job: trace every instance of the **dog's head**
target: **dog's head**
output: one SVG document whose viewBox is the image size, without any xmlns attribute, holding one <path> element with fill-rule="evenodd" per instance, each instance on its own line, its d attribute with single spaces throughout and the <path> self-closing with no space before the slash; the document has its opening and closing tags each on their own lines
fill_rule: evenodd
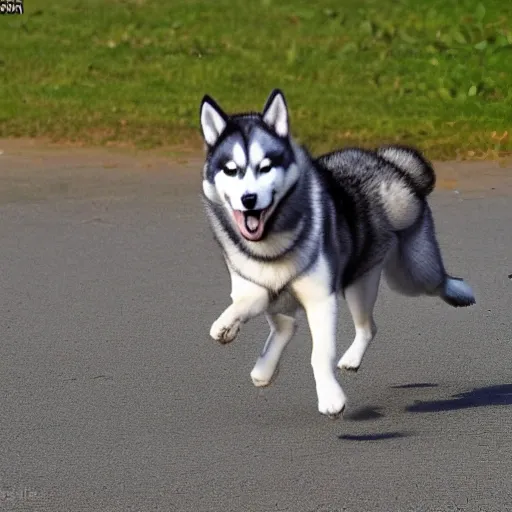
<svg viewBox="0 0 512 512">
<path fill-rule="evenodd" d="M 298 180 L 298 170 L 289 132 L 289 117 L 285 98 L 281 91 L 275 89 L 269 96 L 262 113 L 247 113 L 228 116 L 211 97 L 205 96 L 202 101 L 200 109 L 201 126 L 207 149 L 207 155 L 203 178 L 203 190 L 208 200 L 222 205 L 238 231 L 244 239 L 254 242 L 263 240 L 267 234 L 266 227 L 281 200 Z"/>
</svg>

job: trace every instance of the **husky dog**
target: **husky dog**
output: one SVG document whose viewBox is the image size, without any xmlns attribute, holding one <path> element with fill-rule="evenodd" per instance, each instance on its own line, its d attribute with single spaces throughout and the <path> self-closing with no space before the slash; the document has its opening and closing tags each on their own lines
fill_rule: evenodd
<svg viewBox="0 0 512 512">
<path fill-rule="evenodd" d="M 210 96 L 204 96 L 200 109 L 200 120 L 206 148 L 203 182 L 204 202 L 214 235 L 222 250 L 231 278 L 231 304 L 212 325 L 210 335 L 221 343 L 231 342 L 238 334 L 241 324 L 264 312 L 270 326 L 270 334 L 251 373 L 254 386 L 270 385 L 282 353 L 295 331 L 295 314 L 300 307 L 305 310 L 312 338 L 311 364 L 315 381 L 320 413 L 335 417 L 344 411 L 346 397 L 335 376 L 336 337 L 338 299 L 341 294 L 346 300 L 355 325 L 355 339 L 336 365 L 340 368 L 357 372 L 368 345 L 376 334 L 373 312 L 382 273 L 392 289 L 409 296 L 427 295 L 439 297 L 453 307 L 475 304 L 472 290 L 463 280 L 447 275 L 436 239 L 432 214 L 426 199 L 435 186 L 435 174 L 430 164 L 417 150 L 396 146 L 382 147 L 376 150 L 344 149 L 314 159 L 290 137 L 288 106 L 283 93 L 276 89 L 270 94 L 262 113 L 226 114 Z"/>
</svg>

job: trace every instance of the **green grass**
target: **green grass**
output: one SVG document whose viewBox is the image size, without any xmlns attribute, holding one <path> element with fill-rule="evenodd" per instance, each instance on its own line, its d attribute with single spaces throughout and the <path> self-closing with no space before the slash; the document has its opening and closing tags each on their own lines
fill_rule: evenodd
<svg viewBox="0 0 512 512">
<path fill-rule="evenodd" d="M 497 0 L 474 1 L 414 0 L 172 0 L 165 2 L 137 0 L 25 0 L 25 15 L 0 17 L 0 136 L 49 136 L 58 140 L 82 141 L 86 143 L 128 143 L 143 147 L 187 145 L 199 146 L 198 107 L 203 94 L 210 93 L 228 111 L 260 109 L 272 87 L 283 88 L 290 107 L 293 134 L 316 152 L 350 144 L 373 145 L 385 142 L 409 143 L 423 148 L 431 159 L 501 154 L 511 151 L 512 111 L 512 2 Z"/>
</svg>

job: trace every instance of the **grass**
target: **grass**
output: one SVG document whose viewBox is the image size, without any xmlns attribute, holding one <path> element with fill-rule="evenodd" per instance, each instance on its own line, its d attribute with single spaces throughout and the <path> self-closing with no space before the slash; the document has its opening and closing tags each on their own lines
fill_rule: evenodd
<svg viewBox="0 0 512 512">
<path fill-rule="evenodd" d="M 354 143 L 369 146 L 385 142 L 409 143 L 423 148 L 431 158 L 474 157 L 512 152 L 512 3 L 496 0 L 446 2 L 442 0 L 256 0 L 171 0 L 163 3 L 146 0 L 26 0 L 24 16 L 0 16 L 3 51 L 0 55 L 0 136 L 48 136 L 54 139 L 92 144 L 133 144 L 144 147 L 188 145 L 199 146 L 198 106 L 203 94 L 209 93 L 229 111 L 260 109 L 272 87 L 283 88 L 290 107 L 293 133 L 316 152 Z"/>
</svg>

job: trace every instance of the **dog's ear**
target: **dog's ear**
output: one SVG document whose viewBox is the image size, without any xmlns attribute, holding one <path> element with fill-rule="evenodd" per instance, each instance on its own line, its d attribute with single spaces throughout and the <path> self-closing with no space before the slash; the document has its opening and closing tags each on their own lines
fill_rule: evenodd
<svg viewBox="0 0 512 512">
<path fill-rule="evenodd" d="M 274 89 L 268 98 L 264 107 L 262 115 L 264 122 L 270 127 L 281 137 L 287 137 L 289 134 L 289 122 L 288 109 L 284 95 L 280 89 Z"/>
<path fill-rule="evenodd" d="M 228 117 L 214 100 L 210 96 L 205 95 L 201 103 L 200 112 L 200 119 L 203 136 L 206 143 L 210 147 L 214 145 L 226 127 Z"/>
</svg>

